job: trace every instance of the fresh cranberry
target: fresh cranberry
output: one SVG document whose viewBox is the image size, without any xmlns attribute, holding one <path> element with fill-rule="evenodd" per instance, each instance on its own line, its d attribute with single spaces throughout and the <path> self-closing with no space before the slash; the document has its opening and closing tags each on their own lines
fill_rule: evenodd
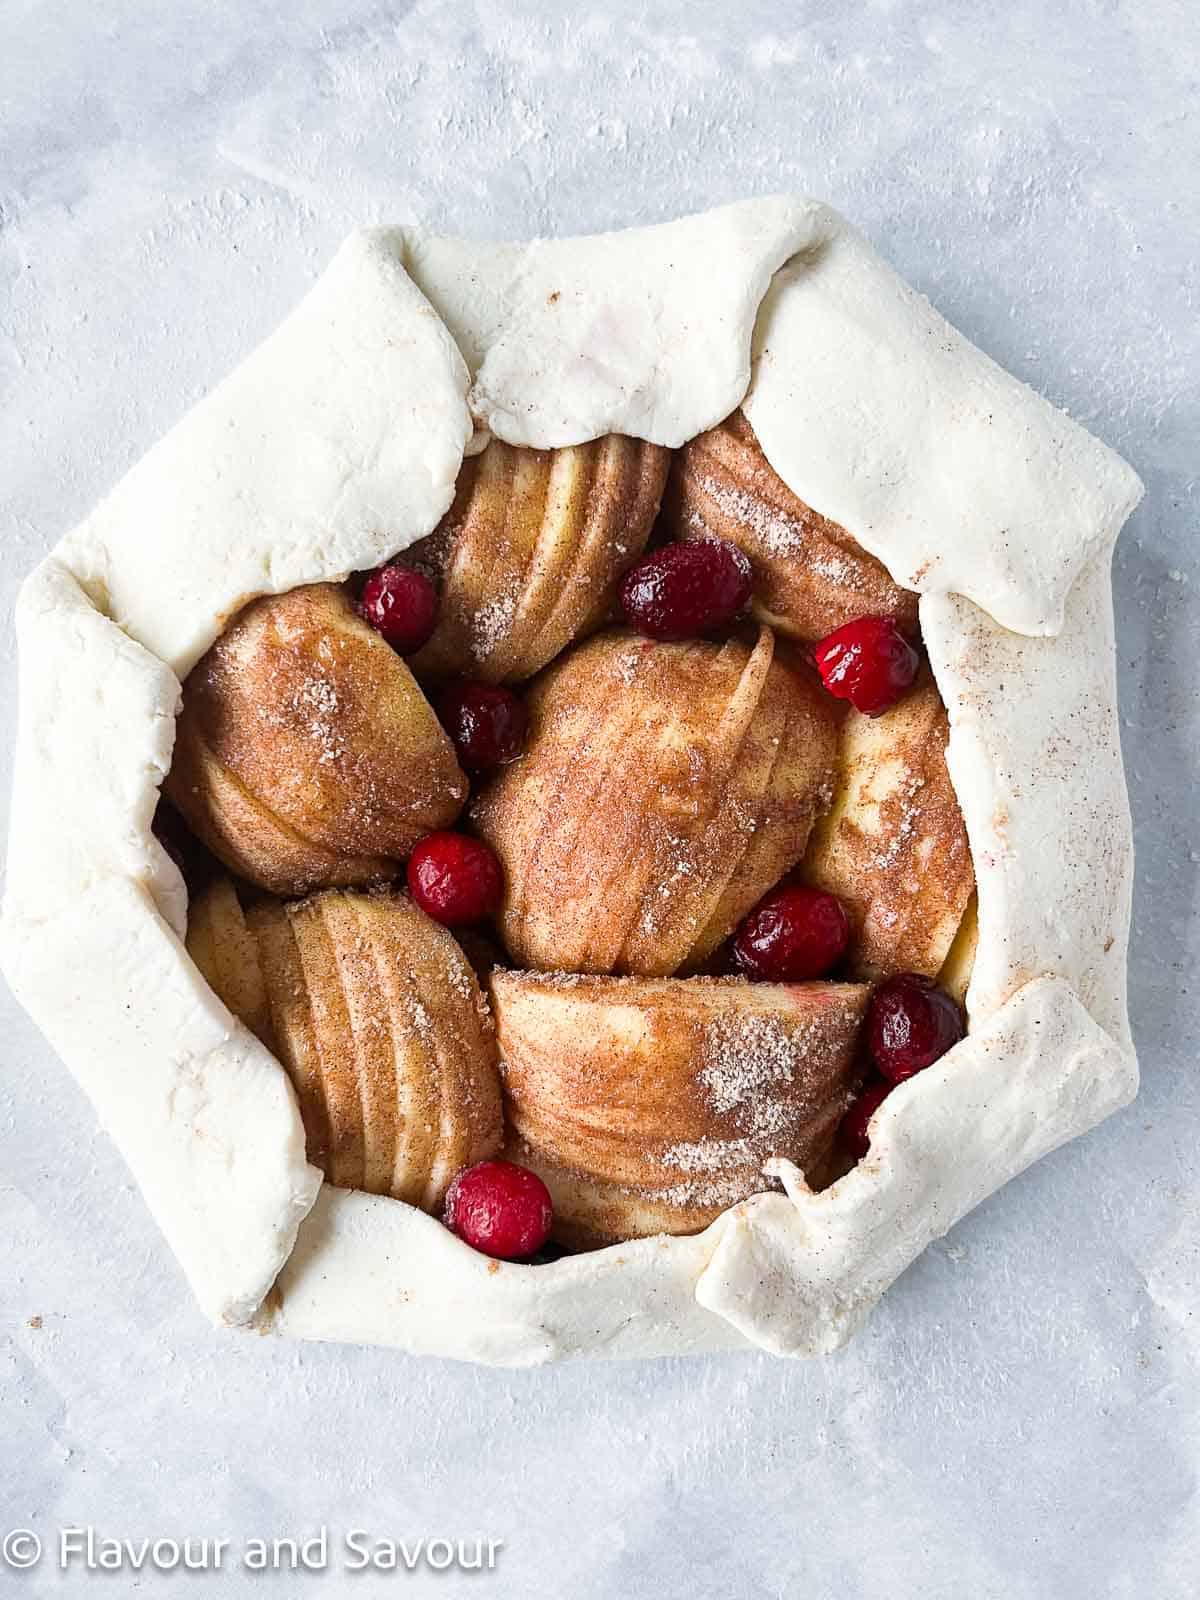
<svg viewBox="0 0 1200 1600">
<path fill-rule="evenodd" d="M 934 1063 L 962 1038 L 965 1031 L 962 1013 L 955 999 L 928 977 L 907 972 L 881 982 L 873 994 L 867 1019 L 867 1035 L 871 1053 L 881 1073 L 896 1084 Z"/>
<path fill-rule="evenodd" d="M 621 585 L 620 598 L 628 622 L 641 633 L 660 640 L 679 640 L 697 635 L 729 622 L 745 605 L 751 593 L 752 571 L 748 557 L 732 543 L 718 539 L 704 539 L 693 542 L 669 544 L 645 557 L 627 573 Z"/>
<path fill-rule="evenodd" d="M 867 1154 L 870 1144 L 868 1126 L 875 1112 L 895 1086 L 890 1083 L 872 1084 L 863 1089 L 852 1103 L 845 1115 L 840 1126 L 840 1134 L 842 1142 L 847 1151 L 857 1159 L 861 1159 Z"/>
<path fill-rule="evenodd" d="M 510 763 L 522 753 L 529 718 L 523 702 L 507 688 L 474 680 L 465 680 L 449 686 L 440 697 L 438 711 L 442 723 L 455 745 L 462 765 L 469 772 L 482 772 Z"/>
<path fill-rule="evenodd" d="M 911 686 L 918 672 L 920 657 L 891 617 L 864 616 L 843 625 L 821 640 L 815 648 L 815 661 L 826 689 L 837 698 L 846 699 L 860 712 L 873 717 L 882 714 L 901 699 Z"/>
<path fill-rule="evenodd" d="M 795 982 L 822 976 L 835 965 L 846 949 L 850 934 L 849 922 L 840 901 L 834 895 L 800 884 L 786 884 L 769 893 L 741 923 L 733 938 L 733 954 L 738 967 L 751 978 L 780 983 Z"/>
<path fill-rule="evenodd" d="M 362 589 L 359 606 L 360 614 L 399 654 L 412 654 L 425 644 L 433 632 L 438 613 L 438 596 L 435 587 L 423 573 L 392 563 L 381 567 L 369 574 Z"/>
<path fill-rule="evenodd" d="M 454 831 L 438 831 L 425 836 L 413 850 L 407 865 L 407 883 L 414 902 L 433 919 L 447 926 L 467 925 L 482 920 L 498 909 L 502 891 L 502 876 L 499 863 L 493 851 L 483 842 Z"/>
<path fill-rule="evenodd" d="M 504 1160 L 488 1160 L 463 1170 L 453 1180 L 445 1197 L 444 1220 L 447 1226 L 473 1248 L 495 1258 L 513 1260 L 531 1256 L 545 1244 L 550 1232 L 553 1217 L 551 1196 L 542 1180 L 533 1171 Z"/>
</svg>

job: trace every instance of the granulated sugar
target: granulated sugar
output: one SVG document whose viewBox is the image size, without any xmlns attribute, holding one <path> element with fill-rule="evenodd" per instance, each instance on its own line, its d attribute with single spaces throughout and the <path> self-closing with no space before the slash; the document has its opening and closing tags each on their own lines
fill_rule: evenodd
<svg viewBox="0 0 1200 1600">
<path fill-rule="evenodd" d="M 293 693 L 291 703 L 294 710 L 307 722 L 308 730 L 319 749 L 318 764 L 329 764 L 336 760 L 346 749 L 340 722 L 340 704 L 336 689 L 330 680 L 317 674 L 310 674 L 302 679 Z"/>
<path fill-rule="evenodd" d="M 808 541 L 803 524 L 770 506 L 761 499 L 729 483 L 721 482 L 710 474 L 702 473 L 698 476 L 699 486 L 725 516 L 751 529 L 757 536 L 768 553 L 775 556 L 784 556 L 802 550 Z M 691 525 L 701 528 L 705 526 L 699 514 L 694 511 L 688 515 Z"/>
<path fill-rule="evenodd" d="M 519 597 L 514 589 L 497 595 L 486 603 L 474 614 L 471 624 L 471 648 L 476 660 L 485 661 L 500 645 L 511 627 Z"/>
<path fill-rule="evenodd" d="M 794 517 L 732 483 L 719 480 L 710 473 L 699 472 L 696 477 L 699 487 L 725 517 L 752 531 L 767 555 L 780 558 L 802 554 L 809 572 L 831 584 L 847 588 L 862 587 L 862 570 L 858 563 L 840 554 L 818 527 Z M 686 517 L 692 528 L 707 529 L 702 515 L 693 508 Z"/>
<path fill-rule="evenodd" d="M 766 1013 L 718 1017 L 706 1027 L 698 1079 L 714 1118 L 724 1118 L 728 1133 L 675 1144 L 662 1154 L 664 1165 L 677 1169 L 684 1178 L 661 1195 L 670 1204 L 719 1205 L 743 1196 L 767 1157 L 778 1153 L 812 1111 L 811 1084 L 807 1083 L 811 1044 L 822 1041 L 820 1031 L 813 1024 L 783 1019 Z M 764 1177 L 760 1187 L 772 1186 Z"/>
<path fill-rule="evenodd" d="M 724 1115 L 740 1107 L 755 1120 L 770 1103 L 769 1091 L 793 1083 L 805 1059 L 805 1040 L 803 1034 L 784 1025 L 778 1017 L 752 1014 L 718 1018 L 707 1028 L 702 1049 L 703 1064 L 698 1075 L 714 1114 Z"/>
</svg>

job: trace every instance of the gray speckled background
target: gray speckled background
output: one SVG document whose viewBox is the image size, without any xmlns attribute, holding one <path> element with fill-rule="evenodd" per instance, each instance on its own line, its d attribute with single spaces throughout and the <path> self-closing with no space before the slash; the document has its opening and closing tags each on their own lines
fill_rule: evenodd
<svg viewBox="0 0 1200 1600">
<path fill-rule="evenodd" d="M 1124 733 L 1140 852 L 1131 978 L 1145 1089 L 1133 1108 L 1012 1184 L 912 1267 L 849 1350 L 811 1366 L 751 1357 L 498 1373 L 356 1349 L 297 1347 L 208 1329 L 123 1168 L 64 1069 L 5 995 L 0 1093 L 0 1237 L 4 1238 L 0 1524 L 49 1531 L 73 1521 L 115 1536 L 332 1532 L 328 1573 L 256 1580 L 278 1594 L 457 1594 L 466 1580 L 432 1574 L 343 1578 L 335 1554 L 340 1530 L 502 1537 L 499 1565 L 470 1589 L 510 1598 L 734 1597 L 1174 1600 L 1194 1594 L 1200 1545 L 1199 1070 L 1190 975 L 1197 953 L 1197 571 L 1195 521 L 1200 24 L 1185 0 L 938 0 L 845 6 L 824 0 L 554 6 L 549 0 L 436 3 L 11 0 L 0 17 L 0 332 L 4 750 L 12 742 L 12 595 L 23 572 L 226 367 L 280 319 L 352 224 L 383 218 L 496 236 L 579 231 L 664 217 L 742 195 L 791 188 L 829 197 L 974 340 L 1126 453 L 1148 485 L 1116 558 Z M 146 1593 L 240 1595 L 256 1582 L 233 1565 L 206 1578 L 141 1577 Z M 57 1594 L 61 1580 L 48 1559 L 3 1592 Z"/>
</svg>

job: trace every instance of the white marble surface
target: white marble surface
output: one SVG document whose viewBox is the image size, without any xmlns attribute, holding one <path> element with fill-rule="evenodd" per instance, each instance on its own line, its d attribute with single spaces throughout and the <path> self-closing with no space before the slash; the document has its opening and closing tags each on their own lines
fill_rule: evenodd
<svg viewBox="0 0 1200 1600">
<path fill-rule="evenodd" d="M 117 0 L 108 6 L 12 0 L 0 19 L 0 463 L 0 565 L 6 620 L 22 573 L 205 387 L 281 316 L 352 224 L 388 218 L 483 235 L 573 231 L 660 218 L 745 194 L 792 188 L 829 197 L 975 341 L 1087 423 L 1134 461 L 1149 490 L 1117 553 L 1117 608 L 1126 749 L 1141 853 L 1131 980 L 1145 1088 L 1134 1108 L 1009 1186 L 912 1268 L 848 1351 L 812 1366 L 748 1357 L 497 1373 L 355 1349 L 301 1347 L 208 1330 L 83 1097 L 6 994 L 1 1000 L 0 1229 L 8 1245 L 0 1299 L 0 1529 L 89 1522 L 110 1536 L 295 1534 L 360 1527 L 380 1536 L 487 1533 L 506 1542 L 480 1593 L 613 1600 L 674 1596 L 1173 1600 L 1194 1594 L 1200 1545 L 1200 1182 L 1195 964 L 1199 832 L 1194 821 L 1200 568 L 1194 552 L 1200 28 L 1177 0 L 951 0 L 844 7 L 829 0 L 558 7 L 546 0 L 397 4 Z M 344 1577 L 332 1553 L 325 1575 L 142 1577 L 146 1593 L 191 1594 L 458 1592 L 454 1575 Z M 11 745 L 13 659 L 4 628 L 0 749 Z M 62 1581 L 48 1558 L 10 1590 L 50 1594 Z"/>
</svg>

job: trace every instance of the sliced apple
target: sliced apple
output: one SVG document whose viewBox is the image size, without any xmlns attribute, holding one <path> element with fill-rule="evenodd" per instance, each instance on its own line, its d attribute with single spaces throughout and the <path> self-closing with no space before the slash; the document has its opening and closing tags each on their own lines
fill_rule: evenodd
<svg viewBox="0 0 1200 1600">
<path fill-rule="evenodd" d="M 268 1048 L 275 1049 L 266 990 L 256 940 L 248 929 L 236 889 L 229 878 L 221 874 L 189 904 L 186 943 L 187 951 L 210 987 L 237 1018 L 253 1031 Z"/>
<path fill-rule="evenodd" d="M 939 985 L 953 995 L 960 1005 L 964 1005 L 973 970 L 979 935 L 977 892 L 973 892 L 968 902 L 960 924 L 938 976 Z"/>
<path fill-rule="evenodd" d="M 815 828 L 802 868 L 805 880 L 840 897 L 851 919 L 853 971 L 870 980 L 905 970 L 936 977 L 947 957 L 974 887 L 973 866 L 962 816 L 944 760 L 949 722 L 936 687 L 927 670 L 912 691 L 891 710 L 875 719 L 849 710 L 841 726 L 837 788 L 832 807 Z"/>
<path fill-rule="evenodd" d="M 728 1206 L 771 1186 L 761 1168 L 772 1155 L 793 1160 L 817 1183 L 856 1081 L 855 1045 L 869 990 L 853 984 L 756 985 L 737 978 L 651 979 L 496 971 L 491 981 L 513 1155 L 543 1175 L 554 1197 L 556 1238 L 580 1247 L 659 1232 L 684 1233 L 701 1230 Z"/>
<path fill-rule="evenodd" d="M 467 785 L 451 744 L 404 661 L 357 615 L 340 587 L 322 583 L 256 601 L 237 618 L 187 678 L 166 792 L 202 842 L 228 867 L 255 884 L 281 894 L 301 894 L 318 885 L 362 884 L 392 876 L 419 836 L 453 822 L 466 799 Z"/>
<path fill-rule="evenodd" d="M 506 877 L 499 924 L 506 948 L 517 963 L 546 970 L 664 975 L 700 966 L 760 896 L 802 856 L 813 822 L 830 800 L 837 725 L 831 701 L 807 675 L 774 662 L 773 635 L 764 628 L 754 648 L 742 643 L 663 643 L 624 633 L 606 633 L 571 652 L 542 674 L 527 697 L 531 721 L 525 756 L 486 786 L 472 808 L 473 823 L 499 856 Z"/>
<path fill-rule="evenodd" d="M 770 467 L 745 416 L 739 411 L 715 428 L 691 440 L 676 456 L 664 501 L 662 523 L 681 539 L 717 537 L 736 543 L 751 560 L 754 571 L 753 614 L 782 634 L 813 643 L 848 621 L 866 614 L 894 616 L 907 630 L 917 625 L 917 596 L 895 584 L 882 564 L 864 550 L 845 528 L 821 516 L 797 497 Z"/>
<path fill-rule="evenodd" d="M 407 558 L 429 569 L 442 588 L 439 622 L 430 642 L 412 658 L 413 669 L 423 681 L 465 675 L 502 683 L 529 678 L 578 638 L 598 627 L 610 611 L 619 579 L 644 550 L 659 505 L 670 457 L 665 449 L 620 435 L 610 435 L 590 443 L 553 450 L 520 449 L 496 439 L 464 464 L 453 505 L 441 527 Z"/>
<path fill-rule="evenodd" d="M 296 1089 L 306 1131 L 308 1156 L 336 1185 L 389 1195 L 436 1212 L 452 1177 L 462 1167 L 496 1154 L 503 1140 L 494 1034 L 485 1001 L 469 964 L 453 937 L 400 895 L 327 891 L 291 905 L 263 898 L 243 916 L 227 879 L 196 904 L 189 923 L 188 949 L 217 994 L 273 1048 Z"/>
</svg>

